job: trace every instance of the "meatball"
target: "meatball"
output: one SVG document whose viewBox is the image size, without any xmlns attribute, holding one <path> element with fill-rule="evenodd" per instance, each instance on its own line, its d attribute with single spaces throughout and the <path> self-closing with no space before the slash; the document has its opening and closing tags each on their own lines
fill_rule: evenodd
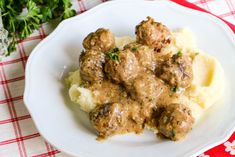
<svg viewBox="0 0 235 157">
<path fill-rule="evenodd" d="M 126 117 L 127 113 L 123 108 L 125 107 L 122 104 L 118 103 L 115 103 L 111 104 L 106 104 L 98 106 L 89 114 L 93 127 L 98 131 L 99 135 L 99 137 L 103 137 L 104 138 L 111 135 L 118 133 L 121 128 L 122 120 L 123 122 Z"/>
<path fill-rule="evenodd" d="M 167 83 L 174 87 L 178 87 L 185 88 L 189 87 L 191 83 L 193 78 L 192 64 L 192 60 L 189 56 L 179 53 L 181 54 L 176 54 L 169 58 L 164 61 L 161 66 L 157 68 L 156 73 L 158 77 L 159 77 Z"/>
<path fill-rule="evenodd" d="M 136 26 L 136 39 L 138 43 L 147 45 L 152 47 L 157 51 L 159 52 L 161 48 L 166 46 L 171 43 L 172 39 L 172 36 L 170 32 L 166 26 L 160 23 L 154 21 L 154 19 L 148 16 L 146 21 L 142 21 L 140 24 Z"/>
<path fill-rule="evenodd" d="M 104 81 L 96 83 L 95 83 L 90 86 L 89 88 L 92 92 L 92 94 L 94 102 L 98 105 L 110 103 L 118 102 L 122 99 L 124 99 L 127 95 L 126 91 L 120 86 L 109 81 Z"/>
<path fill-rule="evenodd" d="M 145 45 L 142 45 L 135 42 L 134 42 L 132 43 L 131 43 L 125 46 L 124 49 L 128 49 L 133 52 L 137 59 L 141 68 L 144 68 L 142 69 L 147 70 L 154 71 L 155 67 L 154 56 L 154 50 L 151 48 Z"/>
<path fill-rule="evenodd" d="M 171 58 L 172 56 L 172 54 L 171 53 L 165 54 L 160 53 L 156 53 L 154 54 L 155 60 L 154 58 L 156 65 L 155 71 L 157 72 L 157 73 L 161 71 L 162 66 L 164 63 L 165 62 Z"/>
<path fill-rule="evenodd" d="M 104 75 L 103 70 L 103 65 L 105 61 L 105 55 L 101 52 L 93 50 L 89 50 L 81 54 L 79 61 L 80 63 L 80 73 L 83 80 L 90 82 L 94 82 L 103 80 Z"/>
<path fill-rule="evenodd" d="M 110 104 L 106 104 L 98 106 L 91 112 L 89 114 L 91 122 L 93 126 L 98 132 L 98 139 L 105 139 L 106 137 L 111 136 L 117 134 L 121 134 L 129 132 L 133 132 L 140 133 L 143 131 L 144 127 L 144 119 L 140 118 L 139 115 L 140 111 L 139 110 L 139 105 L 133 104 L 126 104 L 124 105 L 120 103 L 108 103 Z"/>
<path fill-rule="evenodd" d="M 156 104 L 156 101 L 160 95 L 163 91 L 165 87 L 163 86 L 165 86 L 160 79 L 158 79 L 152 74 L 145 74 L 136 78 L 133 83 L 128 89 L 130 92 L 132 99 L 139 101 L 141 103 L 145 104 L 149 102 L 155 102 Z"/>
<path fill-rule="evenodd" d="M 95 32 L 90 33 L 85 39 L 84 38 L 83 45 L 86 50 L 95 50 L 104 52 L 108 52 L 110 50 L 115 47 L 115 38 L 111 31 L 107 29 L 101 28 L 100 28 Z"/>
<path fill-rule="evenodd" d="M 175 141 L 181 139 L 186 136 L 186 135 L 192 128 L 193 122 L 194 124 L 194 119 L 192 116 L 191 110 L 189 108 L 182 104 L 173 103 L 165 107 L 164 111 L 162 112 L 160 117 L 158 121 L 158 129 L 159 133 L 165 136 L 165 137 Z"/>
<path fill-rule="evenodd" d="M 117 55 L 117 58 L 115 59 L 111 57 L 107 57 L 108 59 L 105 65 L 105 71 L 108 78 L 113 80 L 118 83 L 123 83 L 130 84 L 138 75 L 139 69 L 140 69 L 138 61 L 134 54 L 129 50 L 125 50 L 117 52 L 114 54 Z"/>
</svg>

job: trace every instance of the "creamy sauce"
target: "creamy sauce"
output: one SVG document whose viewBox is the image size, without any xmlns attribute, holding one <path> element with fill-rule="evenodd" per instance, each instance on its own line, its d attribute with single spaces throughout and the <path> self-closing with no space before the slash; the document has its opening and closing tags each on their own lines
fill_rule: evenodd
<svg viewBox="0 0 235 157">
<path fill-rule="evenodd" d="M 212 104 L 208 97 L 204 96 L 203 90 L 207 90 L 210 94 L 214 96 L 213 101 L 216 101 L 212 86 L 217 90 L 218 81 L 215 81 L 215 75 L 221 77 L 220 74 L 213 64 L 220 68 L 215 60 L 210 60 L 212 64 L 207 64 L 207 67 L 211 66 L 212 70 L 208 70 L 205 76 L 201 78 L 193 74 L 200 74 L 201 70 L 197 72 L 199 67 L 198 62 L 203 59 L 197 57 L 190 47 L 181 48 L 184 42 L 178 42 L 177 39 L 184 40 L 179 37 L 172 36 L 171 32 L 163 25 L 154 21 L 149 17 L 147 21 L 143 21 L 136 28 L 137 42 L 130 37 L 115 39 L 109 30 L 101 28 L 95 32 L 89 34 L 83 42 L 83 44 L 86 50 L 80 58 L 80 73 L 81 77 L 77 78 L 69 77 L 71 83 L 75 80 L 79 80 L 79 87 L 73 84 L 71 94 L 76 95 L 81 100 L 82 95 L 80 91 L 85 89 L 88 94 L 85 96 L 90 98 L 92 93 L 92 101 L 85 103 L 78 101 L 84 110 L 88 112 L 93 126 L 97 131 L 99 140 L 118 134 L 133 132 L 138 134 L 143 132 L 143 129 L 147 126 L 158 132 L 162 136 L 174 140 L 181 140 L 191 130 L 196 118 L 197 120 L 204 107 Z M 216 70 L 212 75 L 209 71 Z M 195 63 L 195 58 L 200 60 Z M 150 37 L 153 32 L 156 35 Z M 203 89 L 198 86 L 204 86 Z M 188 43 L 192 42 L 189 39 Z"/>
<path fill-rule="evenodd" d="M 179 139 L 185 135 L 192 128 L 192 123 L 183 123 L 187 129 L 180 133 L 177 132 L 176 139 L 168 135 L 168 132 L 176 131 L 181 126 L 167 127 L 173 125 L 170 120 L 167 125 L 161 123 L 161 114 L 163 114 L 168 110 L 167 106 L 172 104 L 178 97 L 177 92 L 179 88 L 185 88 L 189 87 L 193 79 L 192 70 L 192 59 L 188 56 L 180 52 L 179 54 L 165 53 L 161 53 L 161 48 L 165 47 L 171 43 L 173 38 L 170 32 L 164 25 L 155 22 L 150 18 L 142 22 L 136 27 L 137 41 L 124 45 L 122 50 L 115 47 L 113 34 L 108 30 L 100 28 L 96 32 L 88 34 L 83 43 L 86 50 L 80 58 L 80 64 L 81 76 L 83 84 L 86 88 L 92 91 L 94 101 L 97 107 L 90 112 L 90 118 L 93 125 L 98 132 L 99 139 L 105 138 L 116 134 L 120 134 L 130 132 L 141 133 L 146 124 L 156 129 L 161 128 L 160 132 L 172 140 Z M 194 122 L 192 115 L 186 116 L 186 114 L 182 115 L 178 113 L 174 115 L 169 114 L 165 116 L 184 121 L 184 118 L 190 117 L 192 122 Z M 160 115 L 155 116 L 156 113 Z M 177 108 L 172 109 L 177 110 Z"/>
</svg>

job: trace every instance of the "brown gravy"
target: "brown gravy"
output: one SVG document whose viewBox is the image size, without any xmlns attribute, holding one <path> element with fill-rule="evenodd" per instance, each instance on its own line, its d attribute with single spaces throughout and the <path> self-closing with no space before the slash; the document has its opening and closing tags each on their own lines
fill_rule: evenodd
<svg viewBox="0 0 235 157">
<path fill-rule="evenodd" d="M 180 53 L 174 55 L 168 54 L 161 54 L 161 49 L 171 43 L 172 36 L 168 28 L 160 23 L 155 22 L 152 18 L 148 17 L 148 20 L 141 22 L 136 28 L 137 42 L 131 43 L 125 46 L 123 50 L 116 49 L 114 36 L 110 30 L 101 28 L 87 36 L 83 42 L 83 44 L 86 50 L 80 58 L 80 68 L 83 85 L 92 91 L 94 100 L 97 105 L 97 107 L 89 113 L 92 124 L 98 133 L 98 139 L 104 139 L 111 136 L 130 132 L 141 133 L 146 124 L 158 130 L 159 133 L 172 140 L 178 140 L 185 136 L 191 128 L 194 121 L 190 110 L 186 104 L 177 104 L 173 103 L 178 97 L 177 90 L 180 88 L 187 88 L 190 84 L 192 80 L 192 62 L 190 57 Z"/>
</svg>

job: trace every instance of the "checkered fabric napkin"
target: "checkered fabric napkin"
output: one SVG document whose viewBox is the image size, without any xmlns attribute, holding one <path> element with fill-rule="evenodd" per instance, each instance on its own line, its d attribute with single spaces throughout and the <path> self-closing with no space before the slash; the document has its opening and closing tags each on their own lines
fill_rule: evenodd
<svg viewBox="0 0 235 157">
<path fill-rule="evenodd" d="M 24 105 L 23 101 L 24 81 L 25 77 L 24 75 L 26 62 L 33 48 L 55 28 L 55 24 L 51 23 L 49 24 L 44 24 L 39 30 L 34 32 L 30 37 L 20 42 L 17 46 L 17 51 L 9 57 L 3 59 L 0 63 L 0 157 L 69 157 L 69 156 L 55 149 L 42 138 L 35 127 L 30 115 Z M 230 22 L 235 24 L 235 0 L 187 0 L 190 2 L 209 11 Z M 200 155 L 200 157 L 227 157 L 235 155 L 235 132 L 228 141 Z M 76 9 L 78 14 L 83 12 L 107 0 L 84 0 L 79 2 L 74 0 L 73 5 L 74 9 Z"/>
</svg>

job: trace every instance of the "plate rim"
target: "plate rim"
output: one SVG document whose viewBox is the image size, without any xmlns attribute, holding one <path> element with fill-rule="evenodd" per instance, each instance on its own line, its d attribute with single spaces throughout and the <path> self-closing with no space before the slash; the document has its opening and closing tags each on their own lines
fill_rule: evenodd
<svg viewBox="0 0 235 157">
<path fill-rule="evenodd" d="M 95 13 L 96 10 L 99 10 L 104 8 L 107 6 L 112 5 L 118 3 L 133 3 L 133 1 L 129 0 L 124 1 L 120 0 L 112 0 L 114 1 L 110 1 L 102 3 L 96 6 L 81 14 L 65 20 L 60 23 L 55 29 L 34 48 L 29 56 L 28 60 L 26 64 L 25 73 L 25 88 L 24 92 L 23 101 L 27 109 L 28 110 L 35 125 L 37 130 L 43 139 L 44 139 L 56 148 L 69 155 L 76 156 L 78 155 L 63 149 L 63 146 L 59 145 L 56 143 L 52 142 L 53 140 L 42 132 L 41 129 L 35 120 L 36 119 L 30 108 L 29 102 L 30 102 L 29 98 L 30 94 L 30 68 L 34 58 L 36 54 L 39 54 L 38 50 L 48 41 L 53 39 L 56 35 L 58 33 L 62 30 L 65 25 L 75 20 L 78 20 L 84 18 L 85 16 L 89 16 L 89 14 Z M 235 36 L 231 28 L 225 24 L 222 20 L 208 13 L 203 12 L 189 8 L 183 6 L 171 1 L 160 0 L 158 1 L 136 1 L 136 3 L 164 3 L 169 6 L 174 8 L 175 7 L 178 9 L 187 11 L 188 12 L 192 13 L 198 16 L 203 16 L 214 22 L 218 25 L 223 29 L 223 33 L 226 33 L 226 35 L 232 43 L 234 47 L 234 51 L 235 49 L 235 43 L 232 41 L 235 41 Z M 211 148 L 226 141 L 232 134 L 235 130 L 235 120 L 232 124 L 225 129 L 224 133 L 217 137 L 211 140 L 199 147 L 188 152 L 183 156 L 187 157 L 189 156 L 192 157 L 198 155 Z M 85 157 L 86 155 L 87 157 L 86 153 L 82 152 L 79 154 Z"/>
</svg>

